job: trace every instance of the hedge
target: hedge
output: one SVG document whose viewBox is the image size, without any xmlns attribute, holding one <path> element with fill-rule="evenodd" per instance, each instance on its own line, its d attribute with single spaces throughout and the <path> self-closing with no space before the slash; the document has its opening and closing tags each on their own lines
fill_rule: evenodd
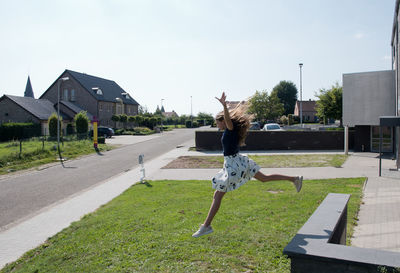
<svg viewBox="0 0 400 273">
<path fill-rule="evenodd" d="M 29 138 L 42 135 L 41 134 L 41 125 L 36 123 L 4 123 L 0 125 L 0 141 L 18 140 L 23 139 Z"/>
</svg>

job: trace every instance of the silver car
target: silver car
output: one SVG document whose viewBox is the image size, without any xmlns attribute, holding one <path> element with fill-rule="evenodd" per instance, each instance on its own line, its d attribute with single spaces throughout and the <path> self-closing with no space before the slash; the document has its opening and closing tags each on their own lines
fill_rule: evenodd
<svg viewBox="0 0 400 273">
<path fill-rule="evenodd" d="M 269 124 L 265 124 L 263 128 L 264 131 L 283 131 L 283 130 L 280 126 L 279 124 L 275 123 L 267 123 Z"/>
</svg>

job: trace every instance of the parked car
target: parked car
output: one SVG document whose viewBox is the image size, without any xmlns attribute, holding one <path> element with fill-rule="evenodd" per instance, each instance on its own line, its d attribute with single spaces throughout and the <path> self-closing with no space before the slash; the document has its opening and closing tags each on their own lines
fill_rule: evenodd
<svg viewBox="0 0 400 273">
<path fill-rule="evenodd" d="M 114 136 L 114 130 L 112 128 L 100 126 L 98 128 L 98 136 L 104 136 L 106 138 L 112 138 L 110 137 Z M 93 130 L 90 130 L 89 135 L 91 138 L 93 135 Z"/>
<path fill-rule="evenodd" d="M 280 126 L 279 124 L 275 123 L 267 123 L 269 124 L 265 124 L 263 128 L 264 131 L 283 131 L 283 130 Z"/>
<path fill-rule="evenodd" d="M 249 130 L 260 130 L 261 128 L 260 123 L 258 122 L 251 122 L 250 125 Z"/>
</svg>

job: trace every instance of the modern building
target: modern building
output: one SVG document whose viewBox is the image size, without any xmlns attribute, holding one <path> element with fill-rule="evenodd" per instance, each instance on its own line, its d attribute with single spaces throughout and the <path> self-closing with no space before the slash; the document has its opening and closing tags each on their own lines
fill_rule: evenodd
<svg viewBox="0 0 400 273">
<path fill-rule="evenodd" d="M 392 65 L 390 70 L 354 73 L 343 74 L 343 124 L 345 127 L 345 134 L 347 139 L 349 128 L 353 127 L 355 131 L 354 138 L 354 151 L 366 151 L 379 152 L 379 147 L 380 139 L 382 139 L 382 152 L 390 152 L 396 155 L 398 168 L 400 166 L 399 155 L 399 127 L 400 123 L 398 120 L 399 114 L 399 59 L 398 55 L 399 43 L 399 6 L 400 0 L 395 1 L 394 19 L 392 31 L 391 45 L 392 49 Z M 382 120 L 389 118 L 396 122 L 382 124 Z M 347 147 L 345 143 L 345 149 L 347 152 Z"/>
</svg>

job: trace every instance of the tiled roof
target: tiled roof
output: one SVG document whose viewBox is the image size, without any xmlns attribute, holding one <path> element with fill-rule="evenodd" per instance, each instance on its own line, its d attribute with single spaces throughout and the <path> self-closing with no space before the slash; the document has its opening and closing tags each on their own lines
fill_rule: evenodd
<svg viewBox="0 0 400 273">
<path fill-rule="evenodd" d="M 76 114 L 82 111 L 86 111 L 86 113 L 87 117 L 91 120 L 93 120 L 93 115 L 88 112 L 85 110 L 81 108 L 75 104 L 71 102 L 63 100 L 62 99 L 59 103 L 64 105 L 70 109 Z"/>
<path fill-rule="evenodd" d="M 170 112 L 163 112 L 163 115 L 168 118 L 179 117 L 177 113 L 174 111 Z"/>
<path fill-rule="evenodd" d="M 98 100 L 103 101 L 117 102 L 116 98 L 121 98 L 124 104 L 129 104 L 138 105 L 138 103 L 125 91 L 115 82 L 113 81 L 85 74 L 69 70 L 65 70 L 76 80 L 89 92 Z M 99 94 L 91 88 L 98 88 L 102 91 L 102 95 Z"/>
<path fill-rule="evenodd" d="M 56 112 L 56 109 L 54 107 L 53 103 L 46 99 L 35 99 L 31 97 L 22 97 L 9 95 L 5 95 L 3 96 L 7 97 L 39 119 L 42 120 L 47 120 L 52 113 Z"/>
<path fill-rule="evenodd" d="M 302 111 L 305 112 L 305 111 L 310 112 L 316 111 L 316 101 L 312 101 L 310 100 L 308 101 L 302 101 Z M 296 101 L 296 105 L 299 110 L 299 101 Z"/>
</svg>

